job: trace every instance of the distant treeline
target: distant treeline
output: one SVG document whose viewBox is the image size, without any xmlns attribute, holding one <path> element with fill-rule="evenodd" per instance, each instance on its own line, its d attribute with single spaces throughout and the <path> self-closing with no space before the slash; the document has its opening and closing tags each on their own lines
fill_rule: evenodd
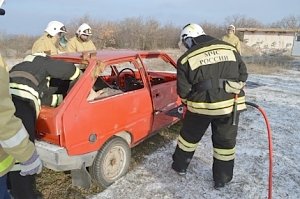
<svg viewBox="0 0 300 199">
<path fill-rule="evenodd" d="M 68 31 L 67 38 L 74 36 L 76 30 L 79 25 L 84 22 L 89 24 L 92 28 L 93 34 L 92 39 L 98 49 L 111 48 L 115 48 L 136 49 L 145 50 L 158 49 L 177 48 L 181 28 L 172 24 L 162 24 L 156 20 L 152 19 L 144 19 L 140 17 L 132 18 L 127 18 L 119 22 L 98 20 L 92 19 L 88 16 L 85 16 L 79 19 L 74 19 L 71 23 L 65 24 Z M 238 15 L 237 15 L 226 18 L 224 24 L 220 25 L 213 24 L 209 22 L 199 22 L 206 33 L 217 38 L 221 38 L 226 32 L 226 28 L 229 24 L 233 24 L 237 27 L 250 28 L 271 28 L 294 29 L 300 29 L 300 16 L 293 16 L 285 17 L 277 22 L 267 25 L 263 24 L 255 19 Z M 21 35 L 8 35 L 4 33 L 0 33 L 0 51 L 3 56 L 12 57 L 22 57 L 30 52 L 33 43 L 39 36 Z M 41 30 L 42 35 L 43 30 Z"/>
</svg>

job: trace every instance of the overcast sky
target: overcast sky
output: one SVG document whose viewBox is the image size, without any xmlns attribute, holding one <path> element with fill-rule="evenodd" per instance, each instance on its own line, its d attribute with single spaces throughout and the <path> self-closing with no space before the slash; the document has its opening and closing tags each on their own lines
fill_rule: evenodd
<svg viewBox="0 0 300 199">
<path fill-rule="evenodd" d="M 141 17 L 145 19 L 151 18 L 159 21 L 163 24 L 170 23 L 181 27 L 190 22 L 200 23 L 205 21 L 211 23 L 222 24 L 225 22 L 225 18 L 236 15 L 240 15 L 253 18 L 265 24 L 275 22 L 285 17 L 293 15 L 300 16 L 299 0 L 274 0 L 270 1 L 254 0 L 217 0 L 213 1 L 189 0 L 153 0 L 149 1 L 135 0 L 108 0 L 104 1 L 98 0 L 6 0 L 2 7 L 6 10 L 6 15 L 0 18 L 0 32 L 20 34 L 38 35 L 42 33 L 49 21 L 53 20 L 57 20 L 67 24 L 75 19 L 78 19 L 86 15 L 95 20 L 105 20 L 120 21 L 129 17 Z"/>
</svg>

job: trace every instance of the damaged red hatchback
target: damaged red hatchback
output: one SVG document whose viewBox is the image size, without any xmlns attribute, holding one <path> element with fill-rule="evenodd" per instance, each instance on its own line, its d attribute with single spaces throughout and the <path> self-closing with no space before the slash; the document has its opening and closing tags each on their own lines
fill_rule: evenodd
<svg viewBox="0 0 300 199">
<path fill-rule="evenodd" d="M 167 113 L 181 106 L 181 102 L 176 92 L 176 64 L 172 58 L 163 52 L 156 52 L 121 50 L 102 51 L 57 55 L 52 58 L 73 63 L 83 71 L 82 75 L 67 93 L 62 103 L 56 108 L 43 106 L 37 122 L 37 132 L 39 139 L 35 142 L 45 167 L 58 171 L 64 171 L 71 170 L 73 185 L 88 187 L 92 179 L 103 187 L 107 187 L 126 173 L 129 166 L 131 154 L 130 149 L 144 140 L 162 128 L 176 123 L 179 119 L 173 115 Z"/>
</svg>

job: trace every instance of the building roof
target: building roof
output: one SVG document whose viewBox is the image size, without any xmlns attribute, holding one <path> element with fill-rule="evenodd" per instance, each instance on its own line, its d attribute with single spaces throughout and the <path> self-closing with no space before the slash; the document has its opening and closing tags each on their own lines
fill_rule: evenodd
<svg viewBox="0 0 300 199">
<path fill-rule="evenodd" d="M 266 32 L 283 33 L 295 33 L 300 32 L 300 29 L 288 29 L 272 28 L 237 28 L 236 31 L 239 32 Z"/>
</svg>

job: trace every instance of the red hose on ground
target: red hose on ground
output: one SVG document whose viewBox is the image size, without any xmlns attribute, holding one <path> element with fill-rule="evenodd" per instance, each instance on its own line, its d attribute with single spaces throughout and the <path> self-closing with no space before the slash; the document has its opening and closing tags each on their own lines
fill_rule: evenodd
<svg viewBox="0 0 300 199">
<path fill-rule="evenodd" d="M 246 105 L 249 105 L 259 110 L 263 116 L 267 127 L 268 136 L 269 152 L 269 169 L 268 188 L 269 186 L 268 195 L 268 199 L 272 199 L 272 182 L 273 164 L 272 152 L 273 150 L 272 141 L 271 128 L 265 112 L 262 108 L 255 104 L 250 102 L 246 102 Z"/>
</svg>

